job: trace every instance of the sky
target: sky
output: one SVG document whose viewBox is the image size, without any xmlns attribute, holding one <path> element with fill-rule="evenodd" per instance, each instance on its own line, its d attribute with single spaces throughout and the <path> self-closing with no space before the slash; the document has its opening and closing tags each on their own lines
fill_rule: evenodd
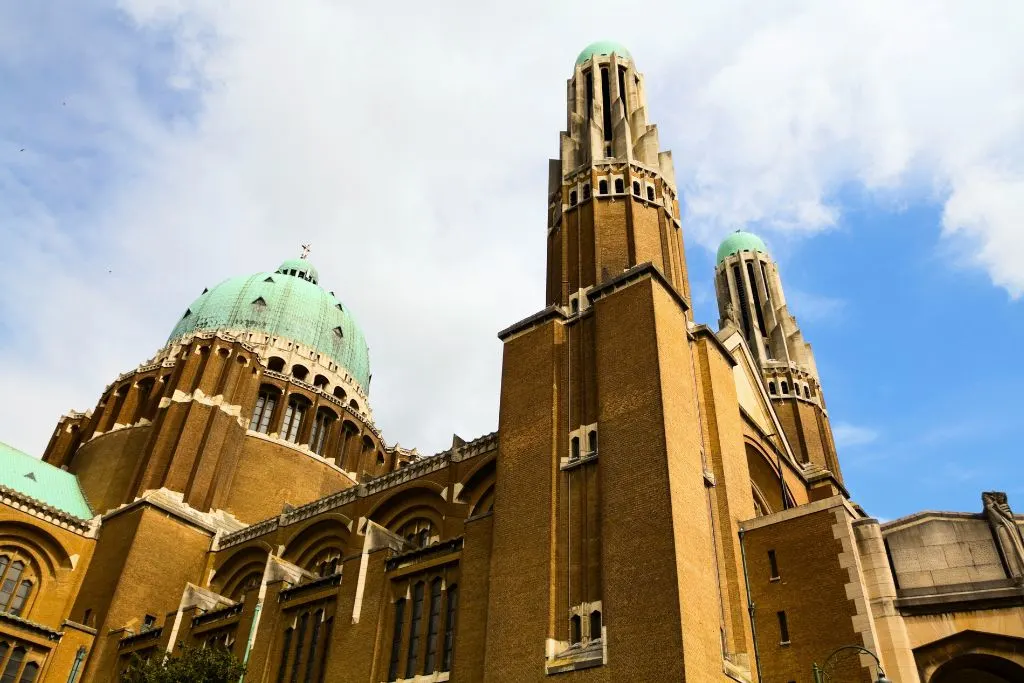
<svg viewBox="0 0 1024 683">
<path fill-rule="evenodd" d="M 1024 481 L 1013 431 L 1022 412 L 1024 317 L 1024 84 L 1024 5 L 1013 0 L 966 3 L 925 0 L 653 2 L 381 3 L 172 0 L 0 1 L 0 306 L 0 440 L 39 455 L 62 412 L 91 408 L 109 381 L 154 355 L 186 307 L 205 288 L 234 275 L 272 269 L 308 242 L 323 285 L 336 292 L 359 322 L 370 344 L 374 418 L 388 441 L 430 453 L 496 429 L 501 349 L 496 332 L 543 307 L 547 165 L 565 125 L 565 84 L 578 51 L 593 40 L 614 39 L 628 46 L 646 82 L 650 118 L 675 161 L 697 320 L 717 325 L 712 279 L 715 246 L 732 229 L 760 233 L 778 261 L 792 309 L 815 351 L 848 487 L 867 512 L 888 520 L 921 509 L 980 510 L 980 491 L 1000 489 L 1024 512 Z"/>
</svg>

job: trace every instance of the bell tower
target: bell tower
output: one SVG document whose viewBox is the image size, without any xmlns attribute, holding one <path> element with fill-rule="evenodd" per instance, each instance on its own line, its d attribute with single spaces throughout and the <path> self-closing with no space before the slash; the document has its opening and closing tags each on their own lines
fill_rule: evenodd
<svg viewBox="0 0 1024 683">
<path fill-rule="evenodd" d="M 648 121 L 643 78 L 623 46 L 602 41 L 580 53 L 568 83 L 567 130 L 561 134 L 560 157 L 549 164 L 546 308 L 498 333 L 504 344 L 502 375 L 484 681 L 544 680 L 546 674 L 586 670 L 594 680 L 725 680 L 726 655 L 740 661 L 752 641 L 741 619 L 735 629 L 725 624 L 728 596 L 715 569 L 720 547 L 716 545 L 710 439 L 702 410 L 701 359 L 689 305 L 689 288 L 671 155 L 659 148 L 657 128 Z M 670 664 L 650 656 L 650 644 L 671 653 Z M 751 503 L 736 517 L 754 515 Z M 658 611 L 672 615 L 666 619 L 650 619 Z"/>
<path fill-rule="evenodd" d="M 715 280 L 721 327 L 732 325 L 741 333 L 763 376 L 771 400 L 795 455 L 800 462 L 818 465 L 843 483 L 823 393 L 811 345 L 805 340 L 794 316 L 789 312 L 778 268 L 761 239 L 748 232 L 736 231 L 724 240 L 718 250 Z"/>
<path fill-rule="evenodd" d="M 678 199 L 671 153 L 660 149 L 657 127 L 649 122 L 643 76 L 636 70 L 631 54 L 620 45 L 604 42 L 590 46 L 579 55 L 567 85 L 567 130 L 561 134 L 560 158 L 549 162 L 547 303 L 573 308 L 585 304 L 585 292 L 636 265 L 649 262 L 657 268 L 676 291 L 689 301 L 689 286 L 685 265 Z"/>
</svg>

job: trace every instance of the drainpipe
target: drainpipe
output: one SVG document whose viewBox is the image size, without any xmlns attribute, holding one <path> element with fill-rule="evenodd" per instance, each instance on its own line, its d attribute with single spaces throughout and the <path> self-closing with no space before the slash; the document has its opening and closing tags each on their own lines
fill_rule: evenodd
<svg viewBox="0 0 1024 683">
<path fill-rule="evenodd" d="M 243 665 L 247 668 L 252 648 L 258 628 L 263 602 L 261 597 L 258 601 L 254 611 L 253 620 L 250 629 L 243 658 Z M 245 672 L 243 671 L 238 683 L 244 683 L 245 677 Z"/>
<path fill-rule="evenodd" d="M 750 591 L 750 586 L 745 553 L 744 538 L 744 530 L 740 529 L 739 535 L 743 573 L 748 602 L 748 613 L 750 619 L 755 661 L 755 666 L 758 682 L 762 680 L 759 654 L 757 640 L 755 609 L 755 605 L 752 599 Z"/>
</svg>

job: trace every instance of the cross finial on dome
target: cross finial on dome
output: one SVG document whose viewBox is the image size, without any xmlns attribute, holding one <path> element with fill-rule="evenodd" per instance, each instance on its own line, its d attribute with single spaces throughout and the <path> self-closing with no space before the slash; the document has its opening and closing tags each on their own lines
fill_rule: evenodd
<svg viewBox="0 0 1024 683">
<path fill-rule="evenodd" d="M 302 244 L 301 246 L 302 252 L 300 258 L 306 260 L 310 252 L 310 244 Z"/>
</svg>

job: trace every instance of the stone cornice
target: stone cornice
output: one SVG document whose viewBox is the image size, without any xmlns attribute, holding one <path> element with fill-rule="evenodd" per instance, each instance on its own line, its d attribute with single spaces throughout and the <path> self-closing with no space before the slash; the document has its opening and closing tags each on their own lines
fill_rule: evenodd
<svg viewBox="0 0 1024 683">
<path fill-rule="evenodd" d="M 602 298 L 639 280 L 649 277 L 659 283 L 685 311 L 690 309 L 689 305 L 683 297 L 655 266 L 650 262 L 645 262 L 632 267 L 618 275 L 597 285 L 588 291 L 587 296 L 591 304 Z"/>
<path fill-rule="evenodd" d="M 96 526 L 92 520 L 86 520 L 79 518 L 11 488 L 0 485 L 0 502 L 39 519 L 81 536 L 94 539 L 96 535 Z"/>
<path fill-rule="evenodd" d="M 497 336 L 503 342 L 507 341 L 511 338 L 551 320 L 565 320 L 569 317 L 560 305 L 553 304 L 528 317 L 523 319 L 500 331 Z"/>
</svg>

